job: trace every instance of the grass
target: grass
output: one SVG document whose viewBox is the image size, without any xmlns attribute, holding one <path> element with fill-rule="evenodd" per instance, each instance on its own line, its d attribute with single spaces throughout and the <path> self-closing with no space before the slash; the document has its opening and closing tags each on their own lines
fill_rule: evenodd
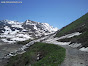
<svg viewBox="0 0 88 66">
<path fill-rule="evenodd" d="M 82 32 L 86 30 L 88 30 L 88 13 L 87 13 L 81 17 L 70 24 L 62 28 L 56 35 L 56 37 L 59 37 L 69 33 L 76 32 Z M 85 26 L 81 26 L 84 25 L 85 24 Z"/>
<path fill-rule="evenodd" d="M 70 24 L 64 27 L 59 31 L 57 33 L 55 37 L 59 37 L 63 36 L 67 34 L 72 34 L 70 33 L 78 32 L 83 33 L 81 35 L 70 38 L 68 38 L 57 40 L 63 42 L 67 42 L 71 41 L 73 43 L 81 43 L 83 47 L 88 47 L 88 13 L 87 13 L 81 17 Z"/>
<path fill-rule="evenodd" d="M 64 60 L 65 56 L 65 51 L 67 51 L 63 48 L 57 45 L 44 43 L 36 42 L 38 43 L 33 44 L 35 45 L 30 46 L 30 48 L 28 48 L 26 52 L 23 54 L 18 55 L 10 58 L 8 64 L 5 66 L 30 66 L 28 65 L 35 66 L 57 66 L 61 64 Z M 40 56 L 40 58 L 41 59 L 37 60 L 37 54 L 40 54 L 39 58 Z"/>
<path fill-rule="evenodd" d="M 88 47 L 88 31 L 86 31 L 81 34 L 82 35 L 71 37 L 72 38 L 68 38 L 57 40 L 60 42 L 67 42 L 71 41 L 71 43 L 81 43 L 83 47 Z"/>
</svg>

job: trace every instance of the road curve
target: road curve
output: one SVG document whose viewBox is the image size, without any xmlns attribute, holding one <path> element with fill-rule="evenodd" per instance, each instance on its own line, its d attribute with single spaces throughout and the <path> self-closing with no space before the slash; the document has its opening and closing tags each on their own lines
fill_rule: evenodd
<svg viewBox="0 0 88 66">
<path fill-rule="evenodd" d="M 66 50 L 66 57 L 64 61 L 61 65 L 62 66 L 88 66 L 88 53 L 86 52 L 81 51 L 75 48 L 74 48 L 67 46 L 61 46 L 64 47 Z"/>
<path fill-rule="evenodd" d="M 66 50 L 66 57 L 64 61 L 61 65 L 62 66 L 88 66 L 88 52 L 84 52 L 77 49 L 78 48 L 73 48 L 67 45 L 63 45 L 59 44 L 61 42 L 56 41 L 56 37 L 55 39 L 52 35 L 50 38 L 42 42 L 54 44 L 64 47 Z"/>
</svg>

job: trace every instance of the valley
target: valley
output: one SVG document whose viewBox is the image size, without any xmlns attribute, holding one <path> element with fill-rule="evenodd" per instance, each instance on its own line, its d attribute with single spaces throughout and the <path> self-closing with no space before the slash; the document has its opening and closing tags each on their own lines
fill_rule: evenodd
<svg viewBox="0 0 88 66">
<path fill-rule="evenodd" d="M 0 43 L 1 44 L 0 47 L 0 66 L 3 66 L 9 61 L 5 58 L 3 58 L 7 56 L 5 55 L 9 55 L 8 54 L 17 50 L 22 47 L 22 45 L 10 44 L 4 43 Z"/>
<path fill-rule="evenodd" d="M 37 56 L 37 54 L 36 53 L 38 53 L 38 49 L 40 51 L 42 50 L 42 52 L 40 54 L 43 53 L 44 51 L 46 51 L 45 53 L 48 51 L 51 51 L 49 49 L 45 49 L 48 46 L 48 48 L 50 48 L 48 45 L 50 45 L 52 47 L 51 45 L 55 45 L 55 48 L 56 46 L 62 46 L 58 48 L 61 48 L 62 47 L 63 48 L 63 51 L 62 51 L 62 48 L 60 52 L 59 49 L 57 50 L 55 49 L 55 51 L 53 51 L 54 50 L 54 47 L 50 49 L 53 51 L 53 52 L 50 53 L 50 54 L 53 53 L 54 54 L 53 52 L 56 52 L 55 54 L 56 54 L 56 55 L 53 55 L 53 56 L 52 55 L 49 57 L 48 58 L 50 58 L 52 56 L 52 59 L 50 60 L 50 64 L 56 64 L 56 66 L 58 65 L 60 65 L 60 66 L 88 66 L 88 58 L 87 58 L 88 57 L 88 13 L 86 13 L 86 14 L 66 26 L 58 30 L 57 28 L 55 28 L 46 23 L 39 23 L 39 22 L 35 22 L 35 21 L 27 20 L 24 23 L 20 23 L 16 21 L 3 20 L 3 21 L 0 21 L 0 65 L 4 66 L 4 64 L 7 64 L 9 66 L 8 63 L 10 64 L 14 65 L 14 66 L 17 66 L 17 64 L 19 63 L 19 65 L 22 64 L 20 63 L 21 60 L 23 62 L 23 66 L 25 66 L 25 64 L 27 64 L 27 66 L 31 64 L 33 64 L 33 61 L 35 61 L 35 65 L 37 62 L 38 64 L 43 64 L 44 65 L 45 64 L 45 66 L 46 66 L 47 63 L 46 63 L 46 60 L 43 59 L 43 58 L 47 58 L 47 54 L 41 54 L 44 55 L 41 60 L 38 61 L 36 61 L 35 56 Z M 26 58 L 29 57 L 30 54 L 30 51 L 32 51 L 32 53 L 34 56 L 32 56 L 33 58 L 31 58 L 31 62 L 29 62 L 30 59 L 27 60 L 27 59 L 24 58 Z M 57 55 L 57 54 L 62 53 L 63 56 L 61 60 L 58 59 L 58 60 L 57 59 L 56 57 L 60 58 L 59 56 L 61 56 L 61 54 L 60 55 Z M 13 60 L 13 62 L 11 64 L 8 59 L 10 59 L 11 58 L 11 60 Z M 34 46 L 35 47 L 34 50 L 33 49 L 30 50 L 30 47 L 33 47 Z M 15 60 L 16 62 L 14 62 L 14 58 L 18 59 L 17 61 Z M 65 52 L 64 48 L 66 49 L 66 53 L 63 53 L 63 52 Z M 59 51 L 59 53 L 57 52 L 56 51 Z M 43 47 L 43 44 L 45 44 Z M 20 60 L 20 58 L 23 58 Z M 32 59 L 35 59 L 35 60 L 32 60 Z M 44 61 L 45 63 L 42 62 Z M 38 46 L 37 44 L 39 44 Z M 40 50 L 39 48 L 41 48 Z M 27 55 L 27 57 L 25 57 Z M 47 61 L 49 60 L 47 59 Z M 55 59 L 54 61 L 53 59 Z M 65 59 L 64 61 L 63 59 Z M 53 61 L 51 61 L 51 60 L 53 60 Z M 18 63 L 17 61 L 19 61 Z M 16 63 L 16 65 L 14 65 Z M 42 48 L 41 47 L 42 46 Z"/>
</svg>

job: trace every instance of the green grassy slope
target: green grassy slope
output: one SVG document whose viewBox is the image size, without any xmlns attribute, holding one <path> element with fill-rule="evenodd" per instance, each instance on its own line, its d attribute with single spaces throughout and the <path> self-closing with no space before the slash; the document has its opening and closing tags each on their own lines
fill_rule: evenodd
<svg viewBox="0 0 88 66">
<path fill-rule="evenodd" d="M 77 43 L 75 42 L 80 43 L 82 43 L 82 46 L 87 47 L 88 47 L 88 13 L 87 13 L 75 21 L 61 29 L 61 30 L 57 32 L 56 37 L 58 37 L 68 34 L 76 32 L 78 32 L 83 33 L 81 35 L 73 37 L 69 39 L 64 39 L 58 40 L 63 42 L 66 41 L 71 41 L 73 43 Z"/>
<path fill-rule="evenodd" d="M 23 54 L 15 56 L 10 58 L 8 64 L 5 66 L 30 66 L 28 65 L 37 66 L 57 66 L 61 64 L 61 61 L 62 63 L 65 57 L 65 49 L 57 45 L 51 44 L 41 43 L 37 42 L 39 43 L 35 43 L 34 45 L 30 46 L 31 47 L 26 50 L 28 51 Z M 40 58 L 41 59 L 37 60 L 37 56 L 38 52 L 40 54 Z"/>
<path fill-rule="evenodd" d="M 88 30 L 88 13 L 84 15 L 70 24 L 64 27 L 59 31 L 58 32 L 56 35 L 56 37 L 59 37 L 66 34 L 75 32 L 79 31 L 77 32 L 85 32 L 83 31 Z M 83 27 L 83 25 L 84 25 L 84 26 Z"/>
</svg>

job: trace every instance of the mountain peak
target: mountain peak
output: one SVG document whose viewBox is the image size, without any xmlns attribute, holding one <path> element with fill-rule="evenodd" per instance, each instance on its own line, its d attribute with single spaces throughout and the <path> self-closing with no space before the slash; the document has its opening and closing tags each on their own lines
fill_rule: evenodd
<svg viewBox="0 0 88 66">
<path fill-rule="evenodd" d="M 32 20 L 27 19 L 29 20 L 24 21 L 26 22 L 30 22 Z"/>
<path fill-rule="evenodd" d="M 41 23 L 29 20 L 26 20 L 26 21 L 22 23 L 17 21 L 5 20 L 1 21 L 0 22 L 1 22 L 0 25 L 1 25 L 0 28 L 0 37 L 2 41 L 12 43 L 18 41 L 24 41 L 29 39 L 33 39 L 48 35 L 53 33 L 58 30 L 58 29 L 51 26 L 47 23 Z"/>
</svg>

